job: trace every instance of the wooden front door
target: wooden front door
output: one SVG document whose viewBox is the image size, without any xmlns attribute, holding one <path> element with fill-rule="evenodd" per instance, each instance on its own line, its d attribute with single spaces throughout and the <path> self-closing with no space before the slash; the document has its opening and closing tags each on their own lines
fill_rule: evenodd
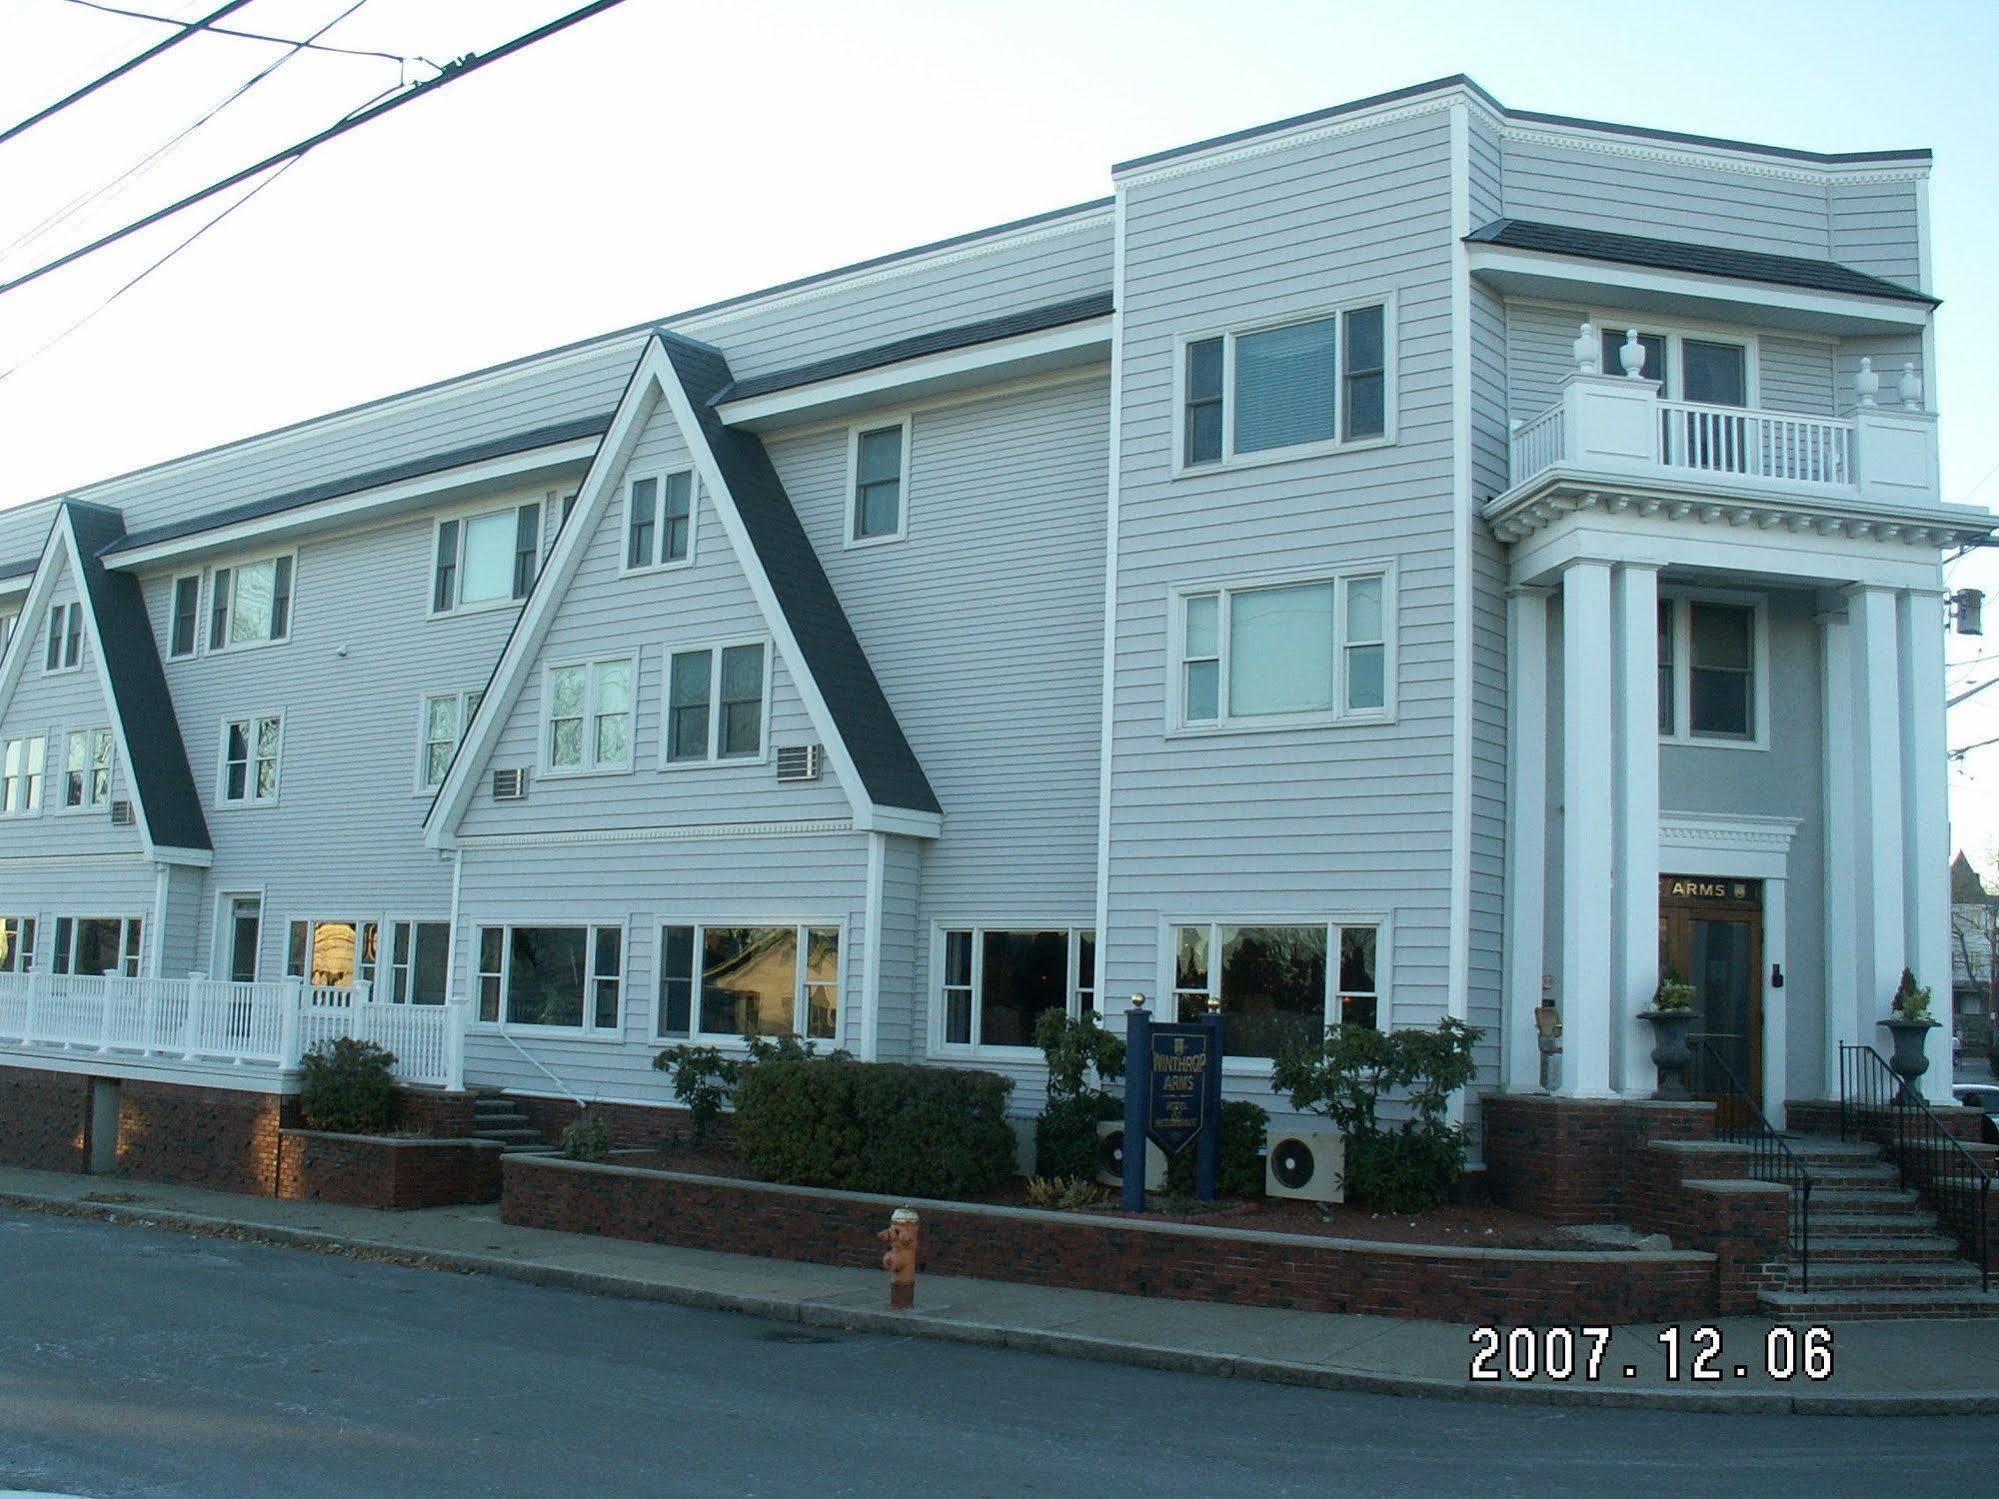
<svg viewBox="0 0 1999 1499">
<path fill-rule="evenodd" d="M 1763 1078 L 1763 891 L 1761 881 L 1666 875 L 1660 881 L 1660 957 L 1663 972 L 1671 968 L 1694 986 L 1696 1019 L 1689 1034 L 1697 1044 L 1689 1077 L 1696 1095 L 1724 1101 L 1733 1084 L 1760 1106 Z"/>
</svg>

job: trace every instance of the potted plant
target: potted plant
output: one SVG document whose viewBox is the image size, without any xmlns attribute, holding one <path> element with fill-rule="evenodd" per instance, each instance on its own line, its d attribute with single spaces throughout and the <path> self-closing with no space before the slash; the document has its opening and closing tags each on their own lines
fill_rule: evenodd
<svg viewBox="0 0 1999 1499">
<path fill-rule="evenodd" d="M 1927 1033 L 1939 1024 L 1931 1010 L 1931 990 L 1918 984 L 1911 970 L 1905 966 L 1896 992 L 1892 998 L 1890 1016 L 1880 1023 L 1889 1029 L 1893 1037 L 1893 1048 L 1889 1063 L 1891 1069 L 1901 1080 L 1901 1090 L 1896 1101 L 1901 1104 L 1914 1104 L 1922 1099 L 1915 1082 L 1928 1070 L 1929 1062 L 1926 1052 Z"/>
<path fill-rule="evenodd" d="M 1695 987 L 1670 966 L 1661 977 L 1651 1008 L 1640 1015 L 1653 1027 L 1655 1042 L 1651 1056 L 1657 1070 L 1655 1099 L 1670 1101 L 1686 1100 L 1689 1096 L 1685 1076 L 1691 1059 L 1687 1036 L 1694 1017 Z"/>
</svg>

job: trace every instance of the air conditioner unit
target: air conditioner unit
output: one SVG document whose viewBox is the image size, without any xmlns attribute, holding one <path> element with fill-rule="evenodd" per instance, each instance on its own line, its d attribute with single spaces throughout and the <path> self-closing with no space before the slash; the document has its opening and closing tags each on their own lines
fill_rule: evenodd
<svg viewBox="0 0 1999 1499">
<path fill-rule="evenodd" d="M 1098 1125 L 1097 1180 L 1103 1185 L 1120 1186 L 1123 1180 L 1125 1128 L 1121 1121 L 1099 1121 Z M 1146 1191 L 1161 1191 L 1166 1183 L 1167 1158 L 1155 1143 L 1146 1140 L 1145 1187 Z"/>
<path fill-rule="evenodd" d="M 115 826 L 129 826 L 134 824 L 134 810 L 131 801 L 124 799 L 116 799 L 111 801 L 109 809 L 110 821 Z"/>
<path fill-rule="evenodd" d="M 778 746 L 776 753 L 776 778 L 779 783 L 798 783 L 816 781 L 821 774 L 821 747 L 817 744 Z"/>
<path fill-rule="evenodd" d="M 1272 1132 L 1266 1162 L 1266 1195 L 1275 1198 L 1290 1198 L 1326 1202 L 1344 1202 L 1344 1136 L 1337 1132 L 1313 1131 Z"/>
<path fill-rule="evenodd" d="M 492 797 L 497 801 L 524 799 L 526 792 L 526 769 L 518 768 L 496 769 L 492 772 Z"/>
<path fill-rule="evenodd" d="M 1031 1176 L 1035 1174 L 1037 1151 L 1037 1120 L 1033 1118 L 1008 1117 L 1007 1122 L 1014 1135 L 1014 1173 L 1020 1176 Z"/>
</svg>

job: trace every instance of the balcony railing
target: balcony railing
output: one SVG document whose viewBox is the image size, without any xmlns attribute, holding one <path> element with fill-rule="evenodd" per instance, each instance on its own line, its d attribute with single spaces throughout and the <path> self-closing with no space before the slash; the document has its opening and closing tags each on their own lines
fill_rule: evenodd
<svg viewBox="0 0 1999 1499">
<path fill-rule="evenodd" d="M 247 1067 L 282 1073 L 297 1069 L 305 1053 L 325 1041 L 343 1036 L 374 1042 L 395 1053 L 397 1079 L 410 1084 L 462 1088 L 465 1004 L 423 1005 L 376 1002 L 364 990 L 310 987 L 294 981 L 243 984 L 197 979 L 0 972 L 0 1046 L 141 1061 L 168 1068 Z"/>
</svg>

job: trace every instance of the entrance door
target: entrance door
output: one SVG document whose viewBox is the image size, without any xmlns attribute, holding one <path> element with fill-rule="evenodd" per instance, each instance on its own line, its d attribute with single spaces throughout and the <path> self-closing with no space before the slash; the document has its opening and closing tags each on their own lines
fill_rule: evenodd
<svg viewBox="0 0 1999 1499">
<path fill-rule="evenodd" d="M 256 982 L 261 928 L 261 902 L 258 896 L 236 896 L 229 902 L 228 957 L 230 981 L 238 983 Z"/>
<path fill-rule="evenodd" d="M 1696 1094 L 1723 1103 L 1723 1123 L 1739 1122 L 1730 1117 L 1728 1100 L 1738 1089 L 1754 1103 L 1762 1097 L 1763 1044 L 1762 989 L 1762 886 L 1761 881 L 1667 875 L 1660 882 L 1660 954 L 1662 971 L 1674 970 L 1694 986 L 1696 1019 L 1689 1033 L 1697 1043 L 1690 1078 Z"/>
</svg>

